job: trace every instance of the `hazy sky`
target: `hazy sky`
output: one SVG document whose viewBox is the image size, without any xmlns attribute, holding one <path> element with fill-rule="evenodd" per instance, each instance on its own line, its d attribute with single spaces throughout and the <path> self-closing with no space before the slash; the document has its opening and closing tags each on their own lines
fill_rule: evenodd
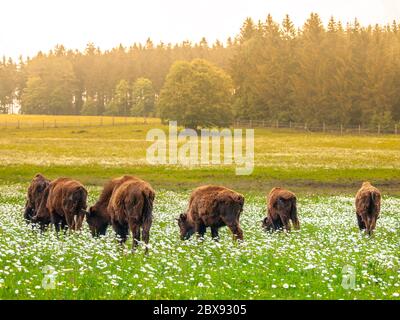
<svg viewBox="0 0 400 320">
<path fill-rule="evenodd" d="M 287 12 L 297 26 L 301 25 L 312 11 L 319 13 L 326 24 L 331 14 L 345 22 L 352 21 L 356 15 L 363 24 L 385 23 L 400 19 L 400 0 L 142 0 L 138 1 L 134 0 L 0 0 L 0 55 L 16 57 L 20 54 L 32 55 L 39 50 L 48 50 L 60 42 L 69 48 L 83 49 L 88 42 L 93 42 L 104 50 L 120 44 L 129 45 L 135 42 L 143 42 L 150 36 L 154 42 L 176 43 L 185 40 L 197 41 L 204 36 L 211 42 L 217 39 L 224 41 L 229 37 L 237 34 L 244 19 L 249 16 L 256 20 L 265 19 L 269 12 L 279 23 Z"/>
</svg>

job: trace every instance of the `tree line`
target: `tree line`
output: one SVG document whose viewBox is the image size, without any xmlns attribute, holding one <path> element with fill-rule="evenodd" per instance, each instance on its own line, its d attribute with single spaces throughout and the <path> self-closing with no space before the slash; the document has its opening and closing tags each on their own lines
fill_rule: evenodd
<svg viewBox="0 0 400 320">
<path fill-rule="evenodd" d="M 158 116 L 165 120 L 182 120 L 187 126 L 225 125 L 234 119 L 304 122 L 312 125 L 324 123 L 333 124 L 373 126 L 379 124 L 388 126 L 400 121 L 400 27 L 395 21 L 389 25 L 361 26 L 357 19 L 345 25 L 333 18 L 324 26 L 318 14 L 312 13 L 301 28 L 296 28 L 288 15 L 280 24 L 268 15 L 264 21 L 255 22 L 249 18 L 245 20 L 239 34 L 223 43 L 218 41 L 210 45 L 204 37 L 199 43 L 184 42 L 175 45 L 160 43 L 155 45 L 149 38 L 145 44 L 135 44 L 127 48 L 121 45 L 111 50 L 102 51 L 93 44 L 88 44 L 84 51 L 68 50 L 60 44 L 48 53 L 39 52 L 35 57 L 16 62 L 4 57 L 0 64 L 0 112 L 7 113 L 13 101 L 21 104 L 21 113 L 38 114 L 62 114 Z"/>
</svg>

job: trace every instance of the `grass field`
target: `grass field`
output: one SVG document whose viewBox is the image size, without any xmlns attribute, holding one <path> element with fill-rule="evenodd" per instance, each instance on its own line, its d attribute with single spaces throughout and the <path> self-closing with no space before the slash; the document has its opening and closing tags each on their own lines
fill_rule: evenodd
<svg viewBox="0 0 400 320">
<path fill-rule="evenodd" d="M 236 176 L 234 166 L 208 166 L 188 168 L 177 166 L 150 166 L 146 161 L 146 148 L 152 143 L 145 141 L 146 133 L 153 127 L 168 128 L 154 122 L 153 124 L 140 124 L 113 126 L 52 128 L 0 128 L 0 183 L 27 183 L 35 173 L 42 172 L 52 178 L 62 175 L 72 176 L 89 185 L 101 185 L 107 178 L 128 172 L 136 174 L 148 180 L 155 186 L 176 190 L 190 189 L 199 184 L 217 182 L 226 184 L 241 191 L 266 191 L 273 186 L 278 184 L 290 187 L 296 191 L 309 194 L 354 193 L 361 182 L 366 179 L 371 180 L 389 194 L 400 194 L 400 140 L 398 136 L 346 136 L 257 129 L 255 133 L 255 170 L 251 176 Z M 58 117 L 58 122 L 65 121 L 63 117 Z M 70 122 L 72 117 L 66 117 Z"/>
<path fill-rule="evenodd" d="M 80 127 L 72 124 L 78 119 L 69 117 L 70 125 L 65 127 L 43 128 L 39 126 L 0 127 L 0 299 L 52 299 L 56 298 L 99 299 L 146 299 L 150 298 L 183 299 L 251 299 L 399 299 L 400 287 L 400 233 L 400 138 L 394 135 L 370 136 L 329 135 L 288 131 L 257 129 L 255 133 L 255 170 L 251 176 L 236 176 L 234 166 L 209 166 L 189 168 L 177 166 L 151 166 L 145 161 L 146 149 L 150 142 L 144 141 L 147 131 L 155 127 L 167 129 L 157 122 L 113 125 L 103 120 L 103 126 L 91 126 L 82 120 Z M 68 176 L 81 180 L 89 189 L 89 205 L 94 203 L 106 179 L 127 173 L 134 174 L 149 181 L 156 189 L 155 220 L 151 233 L 151 248 L 149 257 L 144 256 L 142 250 L 132 256 L 129 251 L 118 246 L 111 230 L 104 239 L 92 239 L 86 225 L 82 233 L 62 236 L 58 240 L 51 231 L 41 235 L 24 224 L 22 217 L 26 188 L 33 175 L 39 171 L 50 178 Z M 207 238 L 202 244 L 195 241 L 181 242 L 174 218 L 186 208 L 190 189 L 206 183 L 223 184 L 244 193 L 246 200 L 242 221 L 246 241 L 239 245 L 233 243 L 228 230 L 221 230 L 221 241 L 217 244 Z M 261 230 L 260 221 L 265 214 L 265 195 L 271 187 L 278 185 L 288 187 L 298 195 L 301 230 L 297 232 L 268 234 Z M 381 218 L 374 237 L 368 239 L 357 230 L 353 201 L 354 195 L 362 180 L 370 180 L 381 189 L 384 195 Z M 356 269 L 355 288 L 348 290 L 342 287 L 343 270 L 346 265 Z M 54 268 L 56 290 L 43 290 L 42 283 L 46 277 L 42 271 L 46 265 Z M 29 120 L 40 124 L 41 116 L 32 116 Z M 58 117 L 57 123 L 66 122 L 65 117 Z M 8 117 L 1 116 L 0 123 Z"/>
<path fill-rule="evenodd" d="M 21 215 L 25 193 L 24 185 L 13 185 L 0 187 L 0 297 L 4 299 L 24 298 L 29 299 L 246 299 L 397 299 L 400 292 L 399 229 L 400 199 L 385 197 L 382 217 L 379 221 L 376 235 L 370 239 L 357 231 L 352 197 L 337 196 L 333 197 L 321 196 L 308 197 L 300 200 L 299 209 L 302 227 L 300 232 L 267 234 L 261 230 L 260 221 L 264 215 L 264 198 L 259 196 L 248 196 L 241 222 L 246 240 L 243 244 L 234 244 L 228 231 L 222 228 L 220 243 L 211 241 L 209 232 L 203 244 L 193 240 L 181 243 L 174 218 L 186 207 L 187 193 L 158 190 L 154 214 L 155 220 L 151 233 L 151 247 L 149 256 L 144 256 L 142 247 L 136 254 L 131 254 L 129 248 L 121 249 L 110 231 L 104 239 L 92 239 L 86 225 L 82 233 L 57 237 L 50 231 L 43 235 L 33 231 L 24 223 Z M 343 275 L 342 270 L 346 265 L 356 269 L 355 287 L 348 290 L 342 287 Z M 55 290 L 43 290 L 42 283 L 47 283 L 43 271 L 44 266 L 50 266 L 54 269 Z M 90 188 L 91 203 L 99 193 L 99 188 Z"/>
</svg>

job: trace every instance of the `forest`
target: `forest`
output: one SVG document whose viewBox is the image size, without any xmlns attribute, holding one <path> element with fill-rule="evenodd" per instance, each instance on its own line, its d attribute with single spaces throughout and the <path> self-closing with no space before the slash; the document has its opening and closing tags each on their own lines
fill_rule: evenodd
<svg viewBox="0 0 400 320">
<path fill-rule="evenodd" d="M 235 119 L 302 122 L 312 124 L 335 124 L 372 126 L 376 124 L 390 125 L 400 122 L 400 25 L 395 21 L 389 25 L 361 25 L 357 19 L 344 25 L 333 17 L 324 25 L 319 15 L 313 12 L 301 28 L 296 28 L 288 15 L 279 23 L 269 14 L 264 21 L 254 21 L 250 18 L 246 19 L 237 34 L 225 42 L 217 41 L 210 43 L 204 38 L 196 44 L 187 41 L 177 44 L 154 43 L 149 38 L 145 44 L 136 43 L 128 47 L 121 45 L 105 52 L 90 42 L 83 51 L 66 49 L 61 43 L 48 52 L 38 52 L 36 56 L 15 61 L 5 56 L 0 63 L 0 113 L 9 113 L 12 105 L 21 105 L 20 114 L 76 115 L 152 116 L 169 119 L 191 104 L 190 110 L 181 111 L 190 115 L 196 114 L 209 103 L 208 111 L 201 113 L 208 117 L 212 108 L 230 116 L 225 118 L 218 116 L 209 125 L 219 125 Z M 188 123 L 198 123 L 189 119 Z M 181 101 L 176 103 L 177 95 Z"/>
</svg>

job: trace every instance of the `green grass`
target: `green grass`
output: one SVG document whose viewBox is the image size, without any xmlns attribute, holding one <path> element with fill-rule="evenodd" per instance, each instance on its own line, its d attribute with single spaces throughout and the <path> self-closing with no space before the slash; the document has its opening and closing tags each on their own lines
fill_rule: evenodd
<svg viewBox="0 0 400 320">
<path fill-rule="evenodd" d="M 378 136 L 344 136 L 259 129 L 255 130 L 255 169 L 251 176 L 236 176 L 233 166 L 207 166 L 190 168 L 177 166 L 150 166 L 146 160 L 146 148 L 152 144 L 146 140 L 146 134 L 150 129 L 157 127 L 167 130 L 165 126 L 156 123 L 121 126 L 66 128 L 24 128 L 18 129 L 0 128 L 0 183 L 27 183 L 35 173 L 40 172 L 52 178 L 62 175 L 77 178 L 90 185 L 100 185 L 110 177 L 126 173 L 136 174 L 148 180 L 156 186 L 175 190 L 190 189 L 202 183 L 223 183 L 239 190 L 254 191 L 264 191 L 277 184 L 292 188 L 302 193 L 321 194 L 353 193 L 363 180 L 370 180 L 390 194 L 399 194 L 400 176 L 400 138 L 394 135 Z"/>
<path fill-rule="evenodd" d="M 158 190 L 154 213 L 155 220 L 151 232 L 151 246 L 149 255 L 145 256 L 141 247 L 134 255 L 129 252 L 130 244 L 123 248 L 119 246 L 111 230 L 103 239 L 92 239 L 86 225 L 81 233 L 62 235 L 58 239 L 53 232 L 37 233 L 24 224 L 22 214 L 25 191 L 25 185 L 0 186 L 0 299 L 334 299 L 397 299 L 400 292 L 400 252 L 398 241 L 400 198 L 385 197 L 375 236 L 370 239 L 357 230 L 352 197 L 309 196 L 299 199 L 299 212 L 302 230 L 289 233 L 264 233 L 259 225 L 265 210 L 264 197 L 247 194 L 245 208 L 241 221 L 245 239 L 244 244 L 235 244 L 226 228 L 221 229 L 219 243 L 213 243 L 208 230 L 204 243 L 193 240 L 182 242 L 179 238 L 178 228 L 174 219 L 186 206 L 188 195 L 184 192 Z M 349 290 L 342 286 L 344 266 L 352 266 L 355 271 L 355 286 Z M 55 271 L 55 289 L 43 289 L 44 274 L 41 270 L 50 265 Z M 98 195 L 100 187 L 90 188 L 90 204 Z"/>
<path fill-rule="evenodd" d="M 58 123 L 64 122 L 69 127 L 44 129 L 39 126 L 44 118 L 39 116 L 9 118 L 3 115 L 0 119 L 0 299 L 267 299 L 397 299 L 400 292 L 399 250 L 400 184 L 400 138 L 392 135 L 370 136 L 330 135 L 289 131 L 256 129 L 255 134 L 255 169 L 251 176 L 236 176 L 234 166 L 213 166 L 193 167 L 149 165 L 146 160 L 146 148 L 151 144 L 145 140 L 147 131 L 155 127 L 168 129 L 155 121 L 150 124 L 110 125 L 91 127 L 90 122 L 102 120 L 81 119 L 81 127 L 73 126 L 77 117 L 59 117 Z M 135 254 L 130 254 L 129 247 L 121 248 L 110 230 L 104 239 L 92 239 L 86 225 L 81 233 L 61 235 L 58 239 L 52 231 L 42 234 L 33 231 L 23 222 L 22 215 L 27 185 L 38 171 L 52 179 L 63 175 L 81 180 L 89 189 L 89 204 L 93 204 L 106 180 L 125 174 L 134 174 L 150 182 L 156 190 L 155 219 L 151 232 L 150 256 L 144 256 L 142 248 Z M 234 244 L 227 229 L 221 230 L 221 240 L 218 245 L 208 238 L 202 243 L 195 241 L 181 242 L 174 218 L 186 208 L 190 189 L 208 183 L 222 184 L 244 193 L 246 197 L 245 209 L 241 221 L 245 236 L 245 244 Z M 298 195 L 301 227 L 300 232 L 267 234 L 261 230 L 260 221 L 265 214 L 265 194 L 276 185 L 288 187 Z M 381 189 L 384 195 L 381 215 L 374 238 L 365 237 L 357 230 L 354 211 L 354 194 L 363 180 L 369 180 Z M 45 290 L 42 286 L 44 266 L 52 266 L 56 272 L 56 290 Z M 342 287 L 343 267 L 349 265 L 356 269 L 356 286 L 349 290 Z M 26 121 L 19 129 L 1 126 L 2 120 L 14 121 L 19 119 Z"/>
</svg>

